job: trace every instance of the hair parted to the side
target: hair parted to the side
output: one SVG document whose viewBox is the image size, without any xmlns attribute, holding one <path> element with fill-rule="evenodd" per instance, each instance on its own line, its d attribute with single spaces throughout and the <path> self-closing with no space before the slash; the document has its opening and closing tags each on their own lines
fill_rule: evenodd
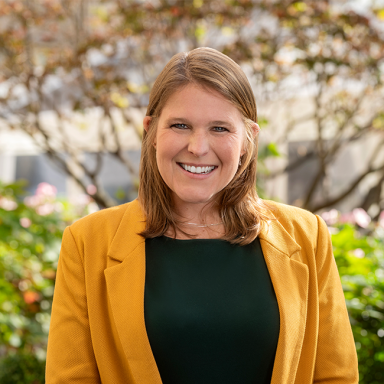
<svg viewBox="0 0 384 384">
<path fill-rule="evenodd" d="M 225 235 L 223 239 L 235 244 L 245 245 L 251 243 L 259 234 L 264 221 L 269 219 L 268 214 L 270 207 L 258 197 L 256 189 L 256 177 L 258 142 L 258 137 L 253 138 L 251 130 L 251 122 L 257 122 L 257 113 L 256 104 L 252 89 L 246 76 L 238 64 L 227 56 L 214 49 L 205 47 L 174 55 L 157 78 L 151 91 L 146 115 L 152 117 L 148 131 L 144 131 L 140 167 L 139 200 L 146 216 L 146 226 L 141 235 L 146 238 L 151 238 L 164 235 L 171 226 L 176 234 L 176 228 L 184 234 L 175 221 L 172 214 L 172 192 L 162 178 L 159 172 L 156 159 L 156 152 L 153 144 L 155 140 L 158 120 L 162 110 L 170 96 L 182 87 L 192 83 L 210 89 L 217 91 L 236 106 L 243 116 L 246 132 L 246 152 L 241 158 L 241 165 L 230 183 L 220 192 L 215 200 L 225 228 Z"/>
</svg>

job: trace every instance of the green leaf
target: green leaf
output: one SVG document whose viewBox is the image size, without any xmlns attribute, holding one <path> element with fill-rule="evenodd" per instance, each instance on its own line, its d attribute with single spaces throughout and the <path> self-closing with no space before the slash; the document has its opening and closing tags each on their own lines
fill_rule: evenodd
<svg viewBox="0 0 384 384">
<path fill-rule="evenodd" d="M 276 157 L 280 157 L 280 152 L 278 150 L 276 143 L 270 142 L 267 146 L 269 152 L 271 156 Z"/>
</svg>

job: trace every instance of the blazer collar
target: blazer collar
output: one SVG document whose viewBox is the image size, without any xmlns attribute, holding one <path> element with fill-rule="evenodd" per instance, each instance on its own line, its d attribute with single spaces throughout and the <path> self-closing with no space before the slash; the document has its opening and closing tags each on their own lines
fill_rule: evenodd
<svg viewBox="0 0 384 384">
<path fill-rule="evenodd" d="M 126 209 L 116 233 L 109 248 L 108 255 L 111 258 L 117 261 L 122 261 L 132 253 L 140 244 L 145 242 L 145 239 L 138 234 L 145 229 L 145 216 L 138 200 L 135 200 L 126 204 Z"/>
<path fill-rule="evenodd" d="M 277 250 L 285 254 L 290 257 L 297 252 L 301 251 L 301 247 L 290 235 L 272 213 L 270 216 L 273 216 L 271 220 L 263 223 L 261 231 L 259 235 L 259 240 L 264 240 Z"/>
<path fill-rule="evenodd" d="M 117 261 L 122 261 L 132 253 L 135 248 L 146 240 L 138 234 L 145 229 L 145 216 L 138 200 L 137 199 L 126 205 L 126 210 L 111 244 L 108 252 L 108 256 Z M 277 219 L 271 213 L 272 219 L 265 223 L 262 227 L 259 238 L 264 240 L 279 251 L 290 257 L 302 249 L 289 234 Z"/>
</svg>

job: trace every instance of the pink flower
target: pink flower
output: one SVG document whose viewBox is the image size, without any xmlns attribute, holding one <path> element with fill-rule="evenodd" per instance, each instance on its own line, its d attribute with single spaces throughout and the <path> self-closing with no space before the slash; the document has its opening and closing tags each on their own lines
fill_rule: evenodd
<svg viewBox="0 0 384 384">
<path fill-rule="evenodd" d="M 363 228 L 367 228 L 371 221 L 370 217 L 364 209 L 360 208 L 355 208 L 352 212 L 345 214 L 341 215 L 340 220 L 341 222 L 346 223 L 356 224 Z"/>
<path fill-rule="evenodd" d="M 41 182 L 37 187 L 35 195 L 37 196 L 54 197 L 52 198 L 56 197 L 57 191 L 56 187 L 45 182 Z"/>
<path fill-rule="evenodd" d="M 321 215 L 325 222 L 329 225 L 333 225 L 337 223 L 339 216 L 339 212 L 335 209 L 333 209 L 327 212 L 323 212 Z"/>
<path fill-rule="evenodd" d="M 35 207 L 38 205 L 42 204 L 43 200 L 43 196 L 39 196 L 33 195 L 34 196 L 29 196 L 25 197 L 24 202 L 28 207 Z"/>
<path fill-rule="evenodd" d="M 0 208 L 4 208 L 3 209 L 8 211 L 12 211 L 16 209 L 17 209 L 18 205 L 15 201 L 5 197 L 0 197 Z"/>
<path fill-rule="evenodd" d="M 31 223 L 31 220 L 29 218 L 23 217 L 24 218 L 20 218 L 20 225 L 25 228 L 26 228 L 30 227 Z"/>
<path fill-rule="evenodd" d="M 348 213 L 342 214 L 340 217 L 340 222 L 342 223 L 346 223 L 355 224 L 355 218 L 352 212 L 350 212 Z"/>
<path fill-rule="evenodd" d="M 35 195 L 26 197 L 24 200 L 25 205 L 34 208 L 38 214 L 43 216 L 51 214 L 56 209 L 60 209 L 59 205 L 55 205 L 55 200 L 57 191 L 56 187 L 47 183 L 43 182 L 38 185 Z"/>
<path fill-rule="evenodd" d="M 363 228 L 367 228 L 370 222 L 371 222 L 371 218 L 370 217 L 364 209 L 360 208 L 355 208 L 353 211 L 353 216 L 354 214 L 356 224 Z"/>
<path fill-rule="evenodd" d="M 97 187 L 95 185 L 91 184 L 87 186 L 86 190 L 89 195 L 93 195 L 96 194 L 97 190 Z"/>
<path fill-rule="evenodd" d="M 46 204 L 41 205 L 36 208 L 36 211 L 39 215 L 44 216 L 48 215 L 54 212 L 55 208 L 55 206 L 54 205 L 50 203 L 46 203 Z"/>
</svg>

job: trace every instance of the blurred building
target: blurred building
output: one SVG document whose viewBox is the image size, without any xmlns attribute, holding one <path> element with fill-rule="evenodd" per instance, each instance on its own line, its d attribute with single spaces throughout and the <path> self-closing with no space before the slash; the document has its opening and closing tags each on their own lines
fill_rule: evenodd
<svg viewBox="0 0 384 384">
<path fill-rule="evenodd" d="M 276 102 L 260 103 L 258 110 L 260 115 L 269 117 L 268 128 L 260 133 L 260 141 L 267 143 L 271 141 L 278 141 L 282 156 L 278 158 L 272 158 L 267 161 L 268 168 L 271 173 L 283 169 L 289 164 L 299 164 L 294 169 L 267 180 L 266 185 L 267 195 L 287 203 L 299 206 L 303 204 L 302 197 L 309 188 L 313 179 L 320 167 L 318 159 L 305 156 L 317 145 L 318 130 L 313 118 L 304 118 L 312 113 L 314 100 L 304 90 L 296 98 L 285 101 L 281 100 Z M 323 188 L 317 188 L 314 195 L 314 200 L 319 202 L 330 197 L 339 195 L 352 185 L 358 176 L 365 173 L 373 152 L 382 136 L 374 133 L 368 134 L 358 140 L 345 143 L 332 161 L 326 174 L 321 180 L 319 184 Z M 352 193 L 332 207 L 344 212 L 349 212 L 352 208 L 362 206 L 372 188 L 377 185 L 382 175 L 376 172 L 366 175 Z M 331 125 L 324 130 L 324 145 L 332 144 L 332 140 L 337 133 L 334 126 Z M 384 147 L 377 154 L 373 167 L 384 163 Z M 303 122 L 296 125 L 294 130 L 290 131 L 287 125 L 294 120 L 300 121 L 303 117 Z M 372 206 L 371 215 L 375 216 L 379 207 Z M 367 115 L 369 116 L 370 100 L 367 100 Z M 380 195 L 384 198 L 384 187 Z M 360 116 L 360 120 L 364 120 L 365 116 Z"/>
</svg>

